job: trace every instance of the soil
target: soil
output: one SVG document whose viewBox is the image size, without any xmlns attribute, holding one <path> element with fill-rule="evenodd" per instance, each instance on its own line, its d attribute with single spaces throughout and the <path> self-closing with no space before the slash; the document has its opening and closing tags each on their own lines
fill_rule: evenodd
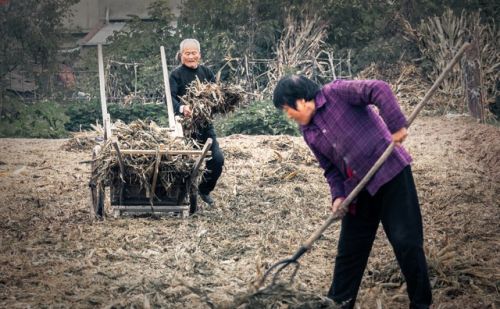
<svg viewBox="0 0 500 309">
<path fill-rule="evenodd" d="M 329 215 L 330 195 L 321 170 L 300 137 L 232 135 L 219 140 L 226 157 L 225 170 L 213 195 L 217 203 L 186 219 L 170 216 L 158 218 L 148 216 L 115 218 L 108 216 L 102 222 L 91 219 L 89 206 L 90 150 L 66 151 L 68 140 L 0 139 L 0 193 L 2 197 L 0 216 L 0 307 L 5 308 L 162 308 L 258 307 L 262 308 L 315 307 L 306 298 L 323 299 L 330 285 L 340 224 L 333 224 L 300 260 L 301 266 L 288 294 L 277 294 L 256 304 L 250 301 L 255 281 L 274 263 L 293 254 Z M 424 224 L 425 246 L 433 289 L 434 308 L 500 308 L 500 246 L 500 131 L 498 127 L 478 124 L 466 116 L 418 117 L 405 144 L 414 158 L 412 167 L 419 194 Z M 380 228 L 364 277 L 357 304 L 360 308 L 408 308 L 405 285 L 386 237 Z"/>
</svg>

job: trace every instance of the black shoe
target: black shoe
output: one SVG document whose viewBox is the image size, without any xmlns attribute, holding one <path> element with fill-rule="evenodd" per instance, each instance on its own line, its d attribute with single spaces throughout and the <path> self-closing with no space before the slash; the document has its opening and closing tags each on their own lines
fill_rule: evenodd
<svg viewBox="0 0 500 309">
<path fill-rule="evenodd" d="M 209 194 L 207 194 L 199 193 L 199 195 L 204 202 L 211 206 L 214 204 L 214 200 L 211 198 Z"/>
</svg>

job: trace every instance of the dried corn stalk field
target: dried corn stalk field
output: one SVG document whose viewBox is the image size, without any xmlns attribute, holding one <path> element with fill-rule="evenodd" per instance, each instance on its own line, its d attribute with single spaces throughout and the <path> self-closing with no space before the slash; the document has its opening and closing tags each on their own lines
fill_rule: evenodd
<svg viewBox="0 0 500 309">
<path fill-rule="evenodd" d="M 254 280 L 273 263 L 292 254 L 327 217 L 330 198 L 322 173 L 300 137 L 235 135 L 219 139 L 227 159 L 225 169 L 214 195 L 218 204 L 187 219 L 172 218 L 126 217 L 95 222 L 89 219 L 89 164 L 78 163 L 91 158 L 90 150 L 65 151 L 66 140 L 0 139 L 0 308 L 205 308 L 215 307 L 235 308 L 313 308 L 330 306 L 323 296 L 329 288 L 339 229 L 338 224 L 331 227 L 310 252 L 301 257 L 301 266 L 293 286 L 265 294 L 251 294 Z M 436 308 L 498 308 L 500 304 L 499 288 L 500 282 L 500 130 L 496 127 L 481 125 L 466 117 L 423 117 L 416 120 L 406 144 L 414 159 L 413 168 L 423 212 L 425 240 Z M 404 284 L 389 245 L 380 229 L 358 298 L 359 308 L 408 308 Z"/>
</svg>

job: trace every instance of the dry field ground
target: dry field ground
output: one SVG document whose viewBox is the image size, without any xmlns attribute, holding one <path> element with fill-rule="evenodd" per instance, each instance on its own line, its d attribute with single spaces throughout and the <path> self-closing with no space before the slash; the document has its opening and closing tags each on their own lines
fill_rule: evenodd
<svg viewBox="0 0 500 309">
<path fill-rule="evenodd" d="M 333 225 L 301 260 L 301 266 L 290 292 L 276 295 L 261 295 L 261 300 L 251 295 L 253 281 L 272 264 L 292 254 L 329 215 L 330 197 L 322 173 L 301 138 L 284 136 L 252 136 L 235 135 L 219 139 L 226 156 L 225 170 L 214 194 L 217 204 L 187 219 L 139 217 L 107 218 L 103 221 L 92 221 L 89 215 L 89 164 L 79 162 L 91 159 L 90 151 L 66 151 L 63 146 L 67 140 L 0 139 L 0 308 L 199 308 L 222 307 L 260 308 L 315 307 L 329 305 L 323 298 L 330 284 L 339 228 L 338 224 Z M 500 132 L 499 127 L 480 125 L 466 116 L 450 117 L 421 117 L 415 121 L 406 144 L 414 159 L 413 168 L 424 218 L 425 246 L 432 280 L 435 308 L 500 308 Z M 358 300 L 358 308 L 408 308 L 405 285 L 385 236 L 380 228 L 367 268 Z"/>
</svg>

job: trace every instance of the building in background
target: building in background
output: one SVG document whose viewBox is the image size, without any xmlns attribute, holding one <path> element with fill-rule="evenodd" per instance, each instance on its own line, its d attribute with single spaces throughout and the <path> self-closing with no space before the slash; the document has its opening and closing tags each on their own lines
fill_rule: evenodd
<svg viewBox="0 0 500 309">
<path fill-rule="evenodd" d="M 65 89 L 74 89 L 81 74 L 94 74 L 94 72 L 77 71 L 78 63 L 84 53 L 95 54 L 97 44 L 108 44 L 108 39 L 115 31 L 119 31 L 126 27 L 126 23 L 135 16 L 147 21 L 150 17 L 147 10 L 155 0 L 81 0 L 72 7 L 72 15 L 65 21 L 64 30 L 67 35 L 61 45 L 57 56 L 58 60 L 58 68 L 56 73 L 45 81 L 42 87 L 36 78 L 46 71 L 38 65 L 33 65 L 32 71 L 24 71 L 17 69 L 4 76 L 4 80 L 7 90 L 30 96 L 38 91 L 44 91 L 48 93 L 55 87 L 61 87 Z M 180 6 L 183 0 L 167 0 L 172 13 L 177 17 L 180 13 Z M 12 0 L 0 0 L 0 8 L 9 4 Z"/>
<path fill-rule="evenodd" d="M 77 4 L 72 7 L 73 16 L 66 23 L 66 27 L 75 38 L 79 38 L 76 43 L 80 46 L 94 46 L 98 44 L 107 44 L 107 38 L 113 34 L 113 32 L 122 30 L 128 20 L 135 16 L 146 20 L 150 18 L 148 14 L 148 8 L 155 0 L 82 0 Z M 169 6 L 174 15 L 178 16 L 180 12 L 180 6 L 183 0 L 168 0 Z"/>
</svg>

